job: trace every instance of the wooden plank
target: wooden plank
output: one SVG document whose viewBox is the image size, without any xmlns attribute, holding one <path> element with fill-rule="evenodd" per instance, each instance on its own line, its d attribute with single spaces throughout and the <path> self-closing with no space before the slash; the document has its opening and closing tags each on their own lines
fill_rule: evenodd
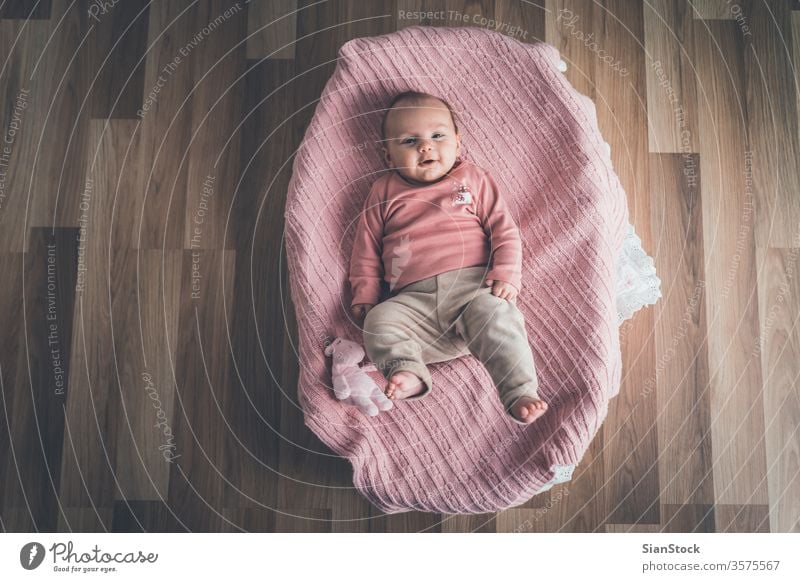
<svg viewBox="0 0 800 582">
<path fill-rule="evenodd" d="M 607 516 L 605 510 L 605 499 L 606 491 L 604 473 L 603 453 L 604 447 L 603 427 L 601 427 L 586 453 L 576 468 L 571 481 L 554 486 L 542 497 L 546 500 L 539 507 L 516 508 L 497 513 L 496 531 L 543 532 L 593 532 L 601 528 Z M 511 513 L 502 518 L 509 511 L 519 511 L 519 514 Z"/>
<path fill-rule="evenodd" d="M 533 530 L 532 526 L 536 521 L 537 510 L 529 509 L 509 509 L 498 513 L 495 520 L 497 533 L 529 533 Z"/>
<path fill-rule="evenodd" d="M 703 179 L 702 213 L 707 285 L 706 297 L 711 406 L 715 501 L 724 504 L 768 504 L 766 484 L 762 478 L 766 471 L 762 385 L 760 360 L 752 351 L 752 338 L 759 336 L 759 329 L 755 283 L 756 279 L 753 211 L 755 200 L 749 180 L 753 160 L 746 148 L 746 129 L 743 117 L 744 74 L 743 51 L 736 22 L 728 21 L 708 21 L 705 27 L 695 27 L 696 62 L 701 99 L 699 110 L 701 175 Z"/>
<path fill-rule="evenodd" d="M 444 7 L 447 13 L 444 26 L 455 27 L 481 27 L 481 19 L 494 19 L 495 15 L 495 0 L 445 0 Z"/>
<path fill-rule="evenodd" d="M 113 519 L 113 508 L 109 507 L 97 508 L 64 508 L 59 515 L 57 532 L 89 532 L 106 533 L 111 531 L 111 526 Z"/>
<path fill-rule="evenodd" d="M 333 506 L 334 500 L 331 495 L 331 487 L 352 487 L 352 468 L 345 459 L 335 456 L 304 424 L 302 412 L 296 400 L 296 391 L 291 388 L 296 385 L 296 377 L 292 382 L 286 383 L 285 394 L 281 402 L 281 417 L 280 432 L 282 436 L 279 451 L 279 473 L 282 477 L 278 483 L 278 506 L 288 510 L 296 508 L 307 508 L 328 509 Z"/>
<path fill-rule="evenodd" d="M 104 14 L 101 9 L 102 4 L 92 4 L 89 8 L 89 20 L 93 28 L 90 46 L 91 100 L 89 104 L 93 118 L 136 118 L 136 113 L 142 106 L 144 82 L 144 56 L 148 39 L 149 0 L 128 0 L 114 5 L 113 9 Z"/>
<path fill-rule="evenodd" d="M 295 55 L 296 25 L 298 4 L 297 0 L 254 0 L 247 5 L 248 36 L 247 41 L 246 55 L 247 59 L 293 59 Z"/>
<path fill-rule="evenodd" d="M 686 154 L 697 151 L 696 91 L 693 58 L 693 42 L 691 9 L 687 0 L 654 0 L 644 4 L 644 12 L 647 91 L 648 135 L 650 152 L 677 153 Z"/>
<path fill-rule="evenodd" d="M 493 533 L 497 532 L 496 514 L 482 514 L 478 515 L 446 515 L 442 516 L 441 529 L 442 533 Z"/>
<path fill-rule="evenodd" d="M 641 386 L 655 371 L 655 352 L 652 309 L 644 309 L 628 322 L 621 340 L 623 371 L 619 395 L 611 402 L 605 426 L 605 452 L 607 520 L 614 523 L 657 523 L 659 519 L 658 439 L 656 429 L 657 399 L 641 397 Z M 624 78 L 599 57 L 594 62 L 598 96 L 596 105 L 600 130 L 610 147 L 614 167 L 627 194 L 631 221 L 646 251 L 653 248 L 650 224 L 651 198 L 649 191 L 647 141 L 647 120 L 644 102 L 646 91 L 646 75 L 644 58 L 640 49 L 644 41 L 643 10 L 631 10 L 627 3 L 616 0 L 608 0 L 595 5 L 593 31 L 600 47 L 608 54 L 623 57 L 628 74 Z M 624 123 L 620 121 L 619 111 L 625 111 Z"/>
<path fill-rule="evenodd" d="M 59 493 L 63 484 L 60 478 L 62 458 L 69 464 L 71 457 L 62 455 L 62 447 L 65 439 L 64 404 L 73 388 L 70 372 L 75 365 L 71 338 L 77 255 L 76 233 L 74 229 L 36 229 L 31 233 L 31 252 L 25 255 L 22 293 L 25 325 L 20 342 L 15 379 L 4 378 L 13 392 L 9 413 L 11 454 L 4 467 L 5 474 L 15 476 L 5 482 L 4 511 L 17 507 L 28 512 L 34 531 L 56 531 L 59 517 Z"/>
<path fill-rule="evenodd" d="M 338 489 L 331 491 L 329 497 L 331 521 L 331 532 L 336 533 L 368 533 L 373 522 L 372 514 L 375 510 L 365 498 L 353 489 Z"/>
<path fill-rule="evenodd" d="M 142 216 L 147 214 L 146 206 L 156 203 L 152 197 L 145 201 L 145 183 L 151 167 L 144 164 L 144 160 L 148 158 L 145 125 L 141 120 L 127 122 L 131 128 L 129 141 L 119 168 L 119 184 L 113 204 L 112 226 L 109 230 L 110 246 L 121 251 L 130 250 L 151 250 L 146 247 L 139 248 L 140 236 L 143 231 Z M 169 247 L 159 248 L 159 252 L 171 255 Z M 142 253 L 138 256 L 143 256 L 148 253 Z"/>
<path fill-rule="evenodd" d="M 181 153 L 180 164 L 188 166 L 184 243 L 184 249 L 214 249 L 233 248 L 232 233 L 225 233 L 228 212 L 239 175 L 240 135 L 241 108 L 244 88 L 245 46 L 239 42 L 246 36 L 247 14 L 240 4 L 231 4 L 225 0 L 211 0 L 200 6 L 197 16 L 197 35 L 202 39 L 190 55 L 194 82 L 191 105 L 191 138 L 188 149 Z"/>
<path fill-rule="evenodd" d="M 330 533 L 330 511 L 316 508 L 302 508 L 282 509 L 278 508 L 275 513 L 275 533 Z"/>
<path fill-rule="evenodd" d="M 761 332 L 754 349 L 761 358 L 764 392 L 764 407 L 767 480 L 769 495 L 769 530 L 776 532 L 797 532 L 800 528 L 797 518 L 800 514 L 800 446 L 798 436 L 800 421 L 800 408 L 797 397 L 797 383 L 800 376 L 800 332 L 797 319 L 800 312 L 800 284 L 798 280 L 800 245 L 791 249 L 769 249 L 763 252 L 758 275 L 758 300 Z"/>
<path fill-rule="evenodd" d="M 31 515 L 27 507 L 17 508 L 11 507 L 4 509 L 2 516 L 2 523 L 0 523 L 0 530 L 4 533 L 29 533 L 37 530 Z"/>
<path fill-rule="evenodd" d="M 88 90 L 90 78 L 90 25 L 87 12 L 75 3 L 67 0 L 53 0 L 51 17 L 43 34 L 36 31 L 30 38 L 31 46 L 40 49 L 30 53 L 32 70 L 30 74 L 31 108 L 29 141 L 22 148 L 30 165 L 27 169 L 25 196 L 29 195 L 28 226 L 77 226 L 81 213 L 79 208 L 84 187 L 87 167 L 85 156 L 88 148 L 90 113 Z"/>
<path fill-rule="evenodd" d="M 45 21 L 14 21 L 0 20 L 0 54 L 7 55 L 8 59 L 0 73 L 0 91 L 5 97 L 7 105 L 0 109 L 0 132 L 2 143 L 0 150 L 0 247 L 6 252 L 17 252 L 27 250 L 28 229 L 31 223 L 31 204 L 39 191 L 32 189 L 32 180 L 41 178 L 39 172 L 45 171 L 43 166 L 36 166 L 36 162 L 49 153 L 40 151 L 43 137 L 44 123 L 54 88 L 49 86 L 52 80 L 38 74 L 31 77 L 39 55 L 42 55 L 50 34 L 51 24 Z"/>
<path fill-rule="evenodd" d="M 734 505 L 717 505 L 714 512 L 716 523 L 715 528 L 717 532 L 726 533 L 770 533 L 769 506 L 765 505 L 746 505 L 742 506 Z"/>
<path fill-rule="evenodd" d="M 568 66 L 565 76 L 578 92 L 595 100 L 595 74 L 597 55 L 588 48 L 595 37 L 593 8 L 591 4 L 577 0 L 546 0 L 546 17 L 545 40 L 560 51 L 561 58 Z M 613 55 L 615 59 L 619 59 L 624 55 L 618 54 Z M 620 69 L 626 69 L 624 63 Z"/>
<path fill-rule="evenodd" d="M 631 533 L 661 533 L 661 526 L 657 524 L 647 524 L 643 525 L 627 524 L 605 524 L 605 533 L 612 533 L 622 534 Z"/>
<path fill-rule="evenodd" d="M 0 7 L 0 19 L 18 19 L 23 20 L 42 19 L 46 20 L 50 18 L 51 6 L 51 0 L 6 0 Z"/>
<path fill-rule="evenodd" d="M 275 531 L 276 511 L 272 509 L 264 507 L 250 507 L 246 508 L 226 508 L 223 513 L 225 520 L 222 532 L 258 532 L 271 533 Z"/>
<path fill-rule="evenodd" d="M 790 248 L 800 228 L 800 172 L 796 171 L 800 157 L 800 138 L 796 98 L 799 93 L 792 62 L 792 49 L 787 41 L 792 37 L 791 16 L 787 3 L 758 1 L 748 4 L 745 12 L 752 34 L 744 54 L 746 92 L 747 132 L 753 160 L 752 167 L 753 190 L 757 200 L 755 227 L 756 243 L 759 248 L 774 247 Z"/>
<path fill-rule="evenodd" d="M 113 524 L 113 531 L 123 533 L 188 531 L 185 527 L 177 521 L 171 509 L 162 501 L 143 501 L 134 500 L 130 501 L 118 501 L 114 503 Z"/>
<path fill-rule="evenodd" d="M 250 116 L 242 128 L 241 185 L 232 203 L 230 231 L 237 258 L 235 274 L 231 336 L 234 364 L 231 381 L 234 388 L 226 405 L 232 419 L 233 429 L 226 439 L 225 472 L 235 486 L 226 490 L 225 507 L 250 507 L 260 503 L 275 508 L 277 501 L 281 401 L 287 388 L 282 373 L 286 339 L 285 303 L 290 302 L 285 284 L 288 276 L 281 235 L 286 193 L 292 165 L 287 163 L 298 144 L 291 123 L 285 123 L 293 113 L 294 97 L 291 80 L 294 76 L 293 61 L 265 60 L 259 63 L 248 60 L 244 108 Z"/>
<path fill-rule="evenodd" d="M 396 7 L 397 11 L 396 22 L 396 30 L 412 26 L 447 26 L 448 12 L 447 0 L 396 0 Z"/>
<path fill-rule="evenodd" d="M 65 419 L 67 431 L 63 454 L 61 501 L 66 508 L 112 508 L 116 489 L 115 462 L 118 418 L 121 413 L 119 406 L 119 387 L 111 382 L 116 376 L 114 353 L 114 336 L 109 281 L 114 280 L 120 266 L 115 249 L 109 249 L 108 233 L 111 225 L 114 197 L 118 195 L 120 171 L 136 122 L 121 120 L 93 120 L 90 125 L 89 146 L 87 153 L 86 183 L 80 195 L 77 274 L 76 280 L 75 321 L 72 337 L 73 353 L 69 374 L 70 388 L 66 404 Z"/>
<path fill-rule="evenodd" d="M 800 72 L 797 71 L 800 64 L 800 5 L 797 0 L 795 3 L 797 7 L 792 11 L 791 15 L 792 43 L 793 63 L 795 70 L 793 76 L 796 87 L 800 86 Z M 798 113 L 798 131 L 800 134 L 800 90 L 795 92 L 796 100 L 796 110 Z"/>
<path fill-rule="evenodd" d="M 298 0 L 300 10 L 297 15 L 296 78 L 293 83 L 298 99 L 295 108 L 296 115 L 293 125 L 301 136 L 310 120 L 325 83 L 333 72 L 340 47 L 349 40 L 359 37 L 380 35 L 395 31 L 398 12 L 404 0 L 378 0 L 370 2 L 351 2 L 344 0 L 333 0 L 321 3 L 311 0 Z"/>
<path fill-rule="evenodd" d="M 494 13 L 495 29 L 499 32 L 523 42 L 532 43 L 545 41 L 546 35 L 546 21 L 545 0 L 535 0 L 527 2 L 518 2 L 514 0 L 495 0 Z"/>
<path fill-rule="evenodd" d="M 518 509 L 534 509 L 546 506 L 547 504 L 551 502 L 552 488 L 542 493 L 535 495 L 528 500 L 524 503 L 515 507 Z"/>
<path fill-rule="evenodd" d="M 121 398 L 116 440 L 117 448 L 115 472 L 119 487 L 118 497 L 140 500 L 161 500 L 167 496 L 171 459 L 175 450 L 172 420 L 175 411 L 172 363 L 175 355 L 180 297 L 182 251 L 128 250 L 119 252 L 116 258 L 118 275 L 111 282 L 114 345 L 115 379 Z"/>
<path fill-rule="evenodd" d="M 372 513 L 372 518 L 369 523 L 369 532 L 394 533 L 416 532 L 419 533 L 441 533 L 441 514 L 412 511 L 396 514 L 387 515 L 376 512 Z"/>
<path fill-rule="evenodd" d="M 586 453 L 574 470 L 573 478 L 568 482 L 554 486 L 549 492 L 550 497 L 544 506 L 536 509 L 530 526 L 531 531 L 554 532 L 596 532 L 608 518 L 607 509 L 607 489 L 606 464 L 604 460 L 606 449 L 606 429 L 604 424 L 599 430 Z"/>
<path fill-rule="evenodd" d="M 734 17 L 732 3 L 726 0 L 691 0 L 694 13 L 692 18 L 699 19 L 717 19 L 732 20 Z"/>
<path fill-rule="evenodd" d="M 183 249 L 185 235 L 184 228 L 188 166 L 179 162 L 189 146 L 191 126 L 194 49 L 192 43 L 197 33 L 199 7 L 197 3 L 155 2 L 149 7 L 148 44 L 144 78 L 144 94 L 141 113 L 137 112 L 141 120 L 141 147 L 138 164 L 142 169 L 143 188 L 134 190 L 138 210 L 131 221 L 135 226 L 135 248 L 160 249 Z"/>
<path fill-rule="evenodd" d="M 663 518 L 661 531 L 665 533 L 713 533 L 716 531 L 715 524 L 715 507 L 710 505 L 688 504 L 677 505 L 671 504 L 663 504 L 661 512 Z"/>
<path fill-rule="evenodd" d="M 200 251 L 184 251 L 181 278 L 182 283 L 175 369 L 176 387 L 176 410 L 172 421 L 175 447 L 171 467 L 168 504 L 189 531 L 219 531 L 223 524 L 222 505 L 225 475 L 221 472 L 225 434 L 229 430 L 227 412 L 222 406 L 230 389 L 229 350 L 219 348 L 228 344 L 226 322 L 230 320 L 230 310 L 224 298 L 231 298 L 235 257 L 233 251 Z"/>
<path fill-rule="evenodd" d="M 695 154 L 652 154 L 650 158 L 650 187 L 653 198 L 652 213 L 653 237 L 658 243 L 655 260 L 662 277 L 662 299 L 654 306 L 657 364 L 655 372 L 642 387 L 643 397 L 649 397 L 655 391 L 658 400 L 659 472 L 662 503 L 714 504 L 711 438 L 711 420 L 707 341 L 702 202 L 700 187 L 699 157 Z"/>
<path fill-rule="evenodd" d="M 414 26 L 467 27 L 480 27 L 529 43 L 545 40 L 545 11 L 544 0 L 517 2 L 513 0 L 480 0 L 476 1 L 454 0 L 397 0 L 397 16 L 396 25 L 398 29 Z M 387 6 L 391 7 L 390 3 L 386 1 Z"/>
<path fill-rule="evenodd" d="M 19 364 L 25 364 L 19 353 L 25 349 L 24 344 L 20 339 L 25 337 L 22 331 L 23 323 L 19 315 L 23 309 L 23 271 L 24 265 L 22 253 L 0 253 L 0 272 L 5 274 L 3 293 L 0 293 L 0 329 L 4 330 L 0 338 L 0 469 L 7 478 L 0 480 L 0 520 L 7 523 L 10 512 L 4 505 L 5 493 L 13 481 L 18 480 L 18 466 L 26 459 L 17 459 L 12 447 L 12 434 L 11 429 L 14 410 L 14 402 L 17 392 L 22 390 L 17 387 L 17 370 Z"/>
</svg>

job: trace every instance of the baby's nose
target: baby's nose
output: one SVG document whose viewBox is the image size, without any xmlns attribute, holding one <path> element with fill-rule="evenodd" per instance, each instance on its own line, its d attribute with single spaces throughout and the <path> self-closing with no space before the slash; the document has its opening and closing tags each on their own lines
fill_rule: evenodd
<svg viewBox="0 0 800 582">
<path fill-rule="evenodd" d="M 419 145 L 419 151 L 422 152 L 432 149 L 432 144 L 431 146 L 430 142 L 425 141 L 421 141 Z"/>
</svg>

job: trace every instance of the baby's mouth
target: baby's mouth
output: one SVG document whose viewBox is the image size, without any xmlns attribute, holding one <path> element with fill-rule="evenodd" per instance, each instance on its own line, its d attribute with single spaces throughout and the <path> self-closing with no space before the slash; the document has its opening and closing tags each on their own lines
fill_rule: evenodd
<svg viewBox="0 0 800 582">
<path fill-rule="evenodd" d="M 431 159 L 420 162 L 419 166 L 428 167 L 432 166 L 438 162 L 439 161 L 434 159 Z"/>
</svg>

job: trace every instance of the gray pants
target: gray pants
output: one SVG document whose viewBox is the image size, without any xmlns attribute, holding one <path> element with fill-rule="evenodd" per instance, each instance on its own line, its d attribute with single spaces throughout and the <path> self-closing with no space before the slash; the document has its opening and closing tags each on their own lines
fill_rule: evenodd
<svg viewBox="0 0 800 582">
<path fill-rule="evenodd" d="M 500 399 L 506 411 L 523 395 L 537 397 L 538 383 L 533 356 L 528 340 L 523 316 L 514 303 L 491 294 L 491 288 L 483 284 L 488 268 L 480 266 L 446 272 L 404 287 L 396 295 L 377 305 L 367 314 L 364 324 L 365 349 L 369 358 L 387 379 L 396 372 L 403 370 L 416 374 L 425 384 L 424 392 L 406 400 L 419 399 L 429 394 L 432 388 L 431 376 L 425 364 L 448 361 L 471 353 L 484 365 L 498 390 Z"/>
</svg>

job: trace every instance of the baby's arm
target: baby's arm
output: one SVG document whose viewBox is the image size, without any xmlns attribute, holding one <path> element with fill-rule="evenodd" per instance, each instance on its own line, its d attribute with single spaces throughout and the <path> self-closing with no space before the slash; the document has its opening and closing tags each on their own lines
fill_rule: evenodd
<svg viewBox="0 0 800 582">
<path fill-rule="evenodd" d="M 493 293 L 503 298 L 513 300 L 521 286 L 521 242 L 518 229 L 505 202 L 500 194 L 499 189 L 490 174 L 486 173 L 483 178 L 479 195 L 479 205 L 477 209 L 485 232 L 491 243 L 491 258 L 490 269 L 486 277 L 487 283 L 493 286 Z M 499 282 L 505 284 L 498 287 Z"/>
<path fill-rule="evenodd" d="M 361 215 L 358 220 L 351 258 L 349 279 L 352 289 L 351 311 L 355 317 L 365 316 L 371 307 L 378 303 L 381 290 L 381 282 L 383 278 L 382 247 L 383 227 L 382 206 L 377 197 L 374 189 L 367 198 Z"/>
</svg>

